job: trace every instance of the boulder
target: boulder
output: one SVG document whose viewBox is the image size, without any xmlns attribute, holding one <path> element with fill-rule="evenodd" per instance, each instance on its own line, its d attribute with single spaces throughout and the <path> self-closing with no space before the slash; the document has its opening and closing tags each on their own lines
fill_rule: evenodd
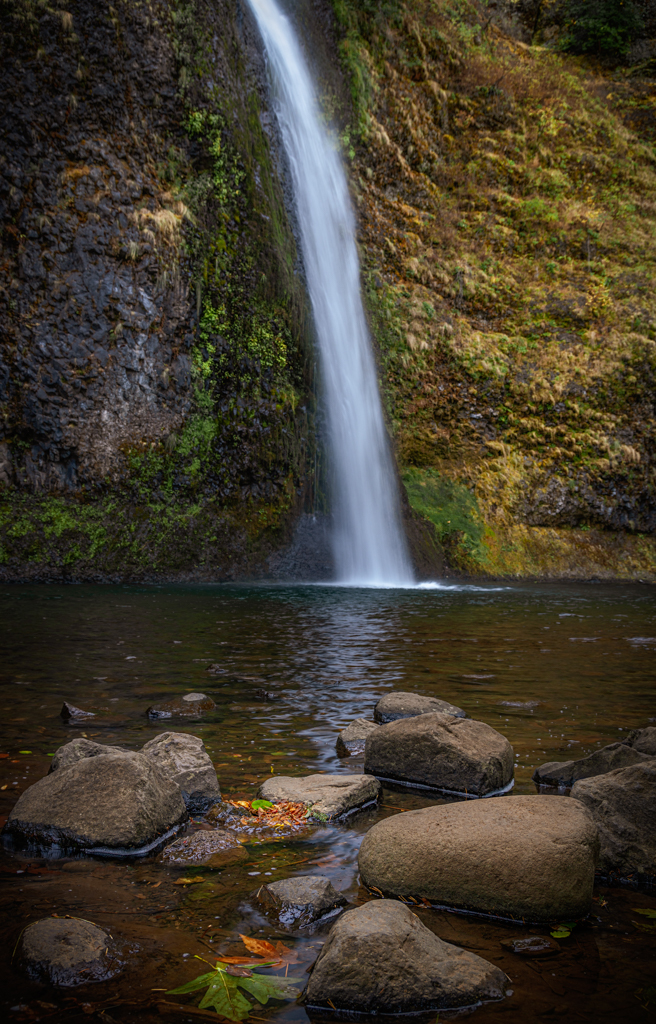
<svg viewBox="0 0 656 1024">
<path fill-rule="evenodd" d="M 64 850 L 82 849 L 101 854 L 143 854 L 155 847 L 172 829 L 187 819 L 187 811 L 179 787 L 161 771 L 151 759 L 141 753 L 122 752 L 82 758 L 56 770 L 29 787 L 20 797 L 8 818 L 2 834 L 20 843 L 45 847 L 58 847 Z"/>
<path fill-rule="evenodd" d="M 316 774 L 298 778 L 281 776 L 267 779 L 259 789 L 258 796 L 274 803 L 286 801 L 302 803 L 311 808 L 312 817 L 332 819 L 340 817 L 378 800 L 381 790 L 381 784 L 374 778 L 367 775 L 338 775 Z"/>
<path fill-rule="evenodd" d="M 203 715 L 216 709 L 216 703 L 209 697 L 201 693 L 189 693 L 180 697 L 173 698 L 167 701 L 148 707 L 147 714 L 149 718 L 154 719 L 179 717 L 194 718 L 202 718 Z"/>
<path fill-rule="evenodd" d="M 549 786 L 570 787 L 578 780 L 592 777 L 648 760 L 648 756 L 625 744 L 617 742 L 606 746 L 581 759 L 562 762 L 549 762 L 538 767 L 533 774 L 532 779 L 539 786 Z"/>
<path fill-rule="evenodd" d="M 58 748 L 53 757 L 49 769 L 49 774 L 61 768 L 65 768 L 81 760 L 111 754 L 118 756 L 125 754 L 129 756 L 130 752 L 118 747 L 101 744 L 85 738 L 78 738 Z"/>
<path fill-rule="evenodd" d="M 576 919 L 590 912 L 596 861 L 599 848 L 597 830 L 590 814 L 578 802 L 565 797 L 537 795 L 504 797 L 492 800 L 460 802 L 405 812 L 379 822 L 366 833 L 357 859 L 363 883 L 391 895 L 424 897 L 441 906 L 533 922 Z"/>
<path fill-rule="evenodd" d="M 212 762 L 205 749 L 203 741 L 198 737 L 184 733 L 174 732 L 165 732 L 146 743 L 140 752 L 152 759 L 166 776 L 179 785 L 188 810 L 192 814 L 202 813 L 221 800 L 221 795 L 217 776 Z"/>
<path fill-rule="evenodd" d="M 656 727 L 646 727 L 646 728 L 634 730 L 627 738 L 624 742 L 638 752 L 652 756 L 656 756 Z"/>
<path fill-rule="evenodd" d="M 158 860 L 167 866 L 185 868 L 192 866 L 200 866 L 212 869 L 219 869 L 236 862 L 247 859 L 247 853 L 234 834 L 226 830 L 217 829 L 212 831 L 201 831 L 179 838 L 165 848 L 159 856 Z"/>
<path fill-rule="evenodd" d="M 336 750 L 339 757 L 346 757 L 364 753 L 365 742 L 369 734 L 376 730 L 379 726 L 374 722 L 361 718 L 359 718 L 350 723 L 347 727 L 340 732 L 336 741 Z"/>
<path fill-rule="evenodd" d="M 509 980 L 501 970 L 478 956 L 443 941 L 425 926 L 414 913 L 400 903 L 392 900 L 377 900 L 344 913 L 333 926 L 312 970 L 305 992 L 305 1002 L 312 1007 L 332 1007 L 338 1011 L 390 1014 L 467 1007 L 503 997 Z"/>
<path fill-rule="evenodd" d="M 650 758 L 646 762 L 613 771 L 604 775 L 577 781 L 571 791 L 572 802 L 581 802 L 591 814 L 599 833 L 600 841 L 599 870 L 604 874 L 616 874 L 625 878 L 630 875 L 638 875 L 653 879 L 656 875 L 656 760 Z"/>
<path fill-rule="evenodd" d="M 451 793 L 483 796 L 512 787 L 514 750 L 505 737 L 486 724 L 472 719 L 463 719 L 440 713 L 429 713 L 410 718 L 402 719 L 383 725 L 366 739 L 364 771 L 385 780 L 395 781 Z"/>
<path fill-rule="evenodd" d="M 258 889 L 255 894 L 257 902 L 267 915 L 275 918 L 279 924 L 288 929 L 307 929 L 326 916 L 332 914 L 348 903 L 345 897 L 335 889 L 327 878 L 320 876 L 302 876 L 265 884 Z"/>
<path fill-rule="evenodd" d="M 413 717 L 424 714 L 437 712 L 461 718 L 467 718 L 465 711 L 449 702 L 436 698 L 409 692 L 392 692 L 379 699 L 374 709 L 374 719 L 376 723 L 385 724 L 399 719 Z"/>
<path fill-rule="evenodd" d="M 22 933 L 19 949 L 19 961 L 30 977 L 34 980 L 62 987 L 69 987 L 85 983 L 104 981 L 116 975 L 122 966 L 114 951 L 111 936 L 105 931 L 91 922 L 75 918 L 59 918 L 49 917 L 30 924 Z"/>
</svg>

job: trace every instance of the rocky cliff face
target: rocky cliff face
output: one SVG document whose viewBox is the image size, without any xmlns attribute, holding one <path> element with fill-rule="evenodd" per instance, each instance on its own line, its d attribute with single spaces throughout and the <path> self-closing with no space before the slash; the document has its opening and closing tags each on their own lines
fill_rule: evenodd
<svg viewBox="0 0 656 1024">
<path fill-rule="evenodd" d="M 313 441 L 313 404 L 305 297 L 288 210 L 261 55 L 251 25 L 240 4 L 155 0 L 150 3 L 7 0 L 2 5 L 2 113 L 0 117 L 0 215 L 3 227 L 0 256 L 0 476 L 4 572 L 141 573 L 152 569 L 230 573 L 261 567 L 268 552 L 283 541 L 309 490 L 305 468 Z"/>
</svg>

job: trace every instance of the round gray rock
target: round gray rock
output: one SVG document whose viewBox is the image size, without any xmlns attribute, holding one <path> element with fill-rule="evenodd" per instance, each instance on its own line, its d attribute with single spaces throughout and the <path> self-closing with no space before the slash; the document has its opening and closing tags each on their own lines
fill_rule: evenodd
<svg viewBox="0 0 656 1024">
<path fill-rule="evenodd" d="M 350 723 L 347 727 L 340 732 L 336 741 L 336 750 L 339 757 L 346 757 L 364 753 L 365 744 L 367 737 L 379 727 L 376 723 L 362 718 L 359 718 Z"/>
<path fill-rule="evenodd" d="M 78 738 L 58 748 L 53 757 L 49 769 L 49 774 L 61 768 L 65 768 L 87 758 L 102 756 L 109 754 L 119 755 L 126 754 L 130 756 L 131 752 L 118 747 L 101 744 L 85 738 Z"/>
<path fill-rule="evenodd" d="M 268 915 L 275 918 L 286 929 L 306 929 L 347 904 L 345 897 L 333 887 L 332 883 L 326 878 L 321 876 L 301 876 L 268 883 L 256 891 L 256 900 Z"/>
<path fill-rule="evenodd" d="M 538 767 L 533 774 L 532 779 L 539 786 L 571 787 L 576 781 L 597 776 L 618 769 L 650 760 L 649 756 L 623 743 L 618 742 L 606 746 L 581 759 L 562 762 L 549 762 Z"/>
<path fill-rule="evenodd" d="M 57 770 L 38 781 L 24 792 L 11 812 L 3 833 L 22 843 L 71 849 L 81 849 L 139 854 L 147 852 L 162 836 L 187 818 L 187 811 L 179 787 L 162 773 L 153 761 L 140 753 L 121 752 L 83 758 Z"/>
<path fill-rule="evenodd" d="M 576 919 L 590 912 L 599 839 L 592 817 L 579 802 L 566 797 L 537 795 L 505 797 L 489 800 L 461 802 L 402 813 L 379 822 L 366 833 L 359 852 L 358 863 L 363 883 L 389 895 L 424 897 L 442 906 L 534 922 Z"/>
<path fill-rule="evenodd" d="M 220 789 L 215 769 L 201 739 L 195 736 L 177 732 L 166 732 L 159 735 L 144 745 L 141 752 L 153 760 L 167 777 L 176 783 L 181 789 L 183 798 L 190 813 L 197 814 L 205 811 L 221 799 Z"/>
<path fill-rule="evenodd" d="M 317 774 L 298 778 L 281 776 L 267 779 L 259 789 L 258 797 L 277 803 L 287 801 L 303 803 L 310 808 L 312 815 L 332 819 L 340 817 L 363 806 L 377 801 L 381 791 L 381 784 L 370 775 L 338 775 Z"/>
<path fill-rule="evenodd" d="M 447 701 L 432 697 L 409 692 L 392 692 L 379 699 L 374 709 L 374 719 L 376 723 L 384 724 L 403 718 L 407 718 L 429 713 L 438 712 L 461 718 L 467 718 L 465 711 Z"/>
<path fill-rule="evenodd" d="M 616 874 L 622 877 L 638 874 L 653 880 L 656 876 L 656 760 L 650 758 L 647 762 L 576 782 L 571 791 L 572 802 L 580 801 L 591 814 L 599 833 L 600 841 L 599 870 L 604 874 Z"/>
<path fill-rule="evenodd" d="M 388 723 L 371 734 L 366 740 L 364 771 L 385 780 L 397 781 L 457 794 L 482 796 L 508 788 L 513 780 L 513 749 L 507 739 L 487 724 L 471 719 L 462 719 L 439 713 L 429 713 Z"/>
<path fill-rule="evenodd" d="M 165 848 L 159 856 L 158 860 L 167 866 L 185 868 L 191 866 L 201 866 L 213 869 L 219 869 L 233 863 L 247 859 L 247 853 L 234 834 L 226 830 L 201 831 L 179 838 Z"/>
<path fill-rule="evenodd" d="M 201 693 L 189 693 L 148 707 L 147 714 L 152 719 L 164 719 L 178 717 L 200 719 L 207 713 L 216 710 L 216 704 L 210 697 Z"/>
<path fill-rule="evenodd" d="M 49 917 L 32 923 L 24 931 L 20 939 L 19 960 L 32 979 L 63 987 L 68 987 L 90 982 L 104 981 L 116 975 L 121 969 L 121 964 L 114 952 L 111 936 L 93 923 L 82 919 Z"/>
<path fill-rule="evenodd" d="M 501 970 L 478 956 L 443 941 L 421 923 L 417 916 L 399 902 L 388 900 L 372 902 L 343 914 L 334 925 L 311 973 L 305 993 L 305 1002 L 311 1006 L 366 1013 L 401 1013 L 464 1007 L 502 998 L 509 980 Z"/>
</svg>

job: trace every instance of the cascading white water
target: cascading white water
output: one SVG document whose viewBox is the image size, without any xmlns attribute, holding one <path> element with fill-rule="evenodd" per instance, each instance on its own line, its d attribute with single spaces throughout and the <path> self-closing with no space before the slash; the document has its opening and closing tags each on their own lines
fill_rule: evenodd
<svg viewBox="0 0 656 1024">
<path fill-rule="evenodd" d="M 375 366 L 361 298 L 359 266 L 355 240 L 354 224 L 345 175 L 333 143 L 321 122 L 311 77 L 290 22 L 272 0 L 248 0 L 262 36 L 271 71 L 277 116 L 292 176 L 305 267 L 320 349 L 335 493 L 333 499 L 335 508 L 334 551 L 339 582 L 368 585 L 407 585 L 413 581 L 405 540 L 401 527 L 396 483 L 384 423 Z"/>
</svg>

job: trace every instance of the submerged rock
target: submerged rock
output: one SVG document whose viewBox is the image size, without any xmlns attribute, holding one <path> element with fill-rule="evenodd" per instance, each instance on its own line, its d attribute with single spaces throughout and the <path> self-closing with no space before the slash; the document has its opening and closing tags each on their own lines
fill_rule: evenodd
<svg viewBox="0 0 656 1024">
<path fill-rule="evenodd" d="M 155 705 L 148 708 L 147 715 L 152 719 L 180 717 L 195 718 L 200 718 L 205 714 L 216 709 L 216 703 L 208 696 L 201 693 L 190 693 Z"/>
<path fill-rule="evenodd" d="M 365 834 L 357 861 L 363 882 L 389 895 L 424 897 L 440 905 L 531 922 L 576 919 L 590 912 L 599 840 L 592 816 L 576 801 L 566 797 L 539 795 L 506 797 L 436 806 L 393 816 L 377 823 Z"/>
<path fill-rule="evenodd" d="M 471 1006 L 481 1002 L 502 999 L 509 981 L 501 970 L 478 956 L 443 941 L 421 923 L 417 916 L 399 902 L 386 899 L 368 903 L 341 916 L 333 927 L 312 970 L 305 993 L 305 1002 L 311 1006 L 372 1014 L 404 1013 Z"/>
<path fill-rule="evenodd" d="M 177 839 L 163 850 L 158 859 L 162 863 L 168 866 L 185 868 L 191 866 L 201 866 L 213 869 L 217 869 L 248 858 L 248 854 L 234 834 L 226 830 L 218 830 L 211 831 L 201 831 Z"/>
<path fill-rule="evenodd" d="M 581 802 L 590 813 L 599 832 L 600 844 L 599 870 L 604 874 L 616 874 L 625 878 L 631 875 L 643 876 L 648 879 L 656 877 L 656 760 L 651 758 L 645 762 L 592 778 L 577 781 L 571 791 L 572 802 Z"/>
<path fill-rule="evenodd" d="M 561 952 L 561 947 L 554 940 L 547 936 L 529 936 L 512 939 L 502 940 L 501 947 L 517 955 L 528 958 L 550 956 Z"/>
<path fill-rule="evenodd" d="M 85 983 L 104 981 L 113 977 L 120 971 L 122 966 L 114 951 L 111 935 L 91 922 L 75 918 L 56 918 L 50 917 L 29 924 L 20 937 L 19 960 L 31 979 L 62 987 L 70 987 Z"/>
<path fill-rule="evenodd" d="M 288 929 L 307 929 L 327 915 L 348 904 L 346 898 L 336 890 L 328 879 L 321 876 L 301 876 L 266 884 L 257 890 L 255 896 L 258 903 L 268 916 L 275 917 L 279 924 Z"/>
<path fill-rule="evenodd" d="M 472 719 L 463 719 L 440 713 L 429 713 L 410 718 L 402 719 L 383 725 L 366 739 L 364 771 L 382 779 L 418 785 L 446 792 L 481 796 L 501 790 L 510 785 L 513 778 L 513 748 L 505 737 L 486 724 Z"/>
<path fill-rule="evenodd" d="M 64 701 L 60 712 L 60 716 L 63 720 L 67 721 L 71 719 L 82 719 L 92 717 L 96 717 L 94 713 L 82 710 L 66 701 Z"/>
<path fill-rule="evenodd" d="M 221 799 L 221 795 L 216 772 L 202 740 L 198 737 L 184 733 L 174 732 L 165 732 L 146 743 L 141 752 L 153 760 L 162 771 L 166 775 L 180 787 L 186 805 L 190 813 L 197 814 L 207 810 Z"/>
<path fill-rule="evenodd" d="M 562 762 L 549 762 L 538 767 L 533 774 L 532 779 L 538 786 L 548 786 L 571 787 L 578 780 L 601 775 L 614 770 L 650 760 L 647 755 L 623 743 L 618 742 L 606 746 L 581 759 Z"/>
<path fill-rule="evenodd" d="M 60 763 L 57 769 L 28 788 L 13 807 L 2 834 L 24 844 L 59 848 L 63 850 L 82 849 L 98 852 L 116 851 L 137 854 L 147 852 L 162 836 L 187 818 L 187 812 L 179 786 L 166 776 L 151 759 L 142 754 L 103 748 L 102 756 L 85 756 L 66 765 Z"/>
<path fill-rule="evenodd" d="M 424 714 L 437 712 L 461 718 L 467 718 L 465 711 L 449 702 L 436 698 L 409 692 L 392 692 L 382 697 L 374 707 L 374 721 L 380 724 L 385 724 L 403 718 L 413 717 Z"/>
<path fill-rule="evenodd" d="M 259 789 L 258 797 L 277 803 L 288 801 L 302 803 L 311 808 L 312 816 L 331 819 L 340 817 L 365 805 L 377 801 L 381 791 L 381 785 L 376 779 L 368 775 L 337 775 L 316 774 L 297 778 L 280 776 L 267 779 Z"/>
<path fill-rule="evenodd" d="M 367 737 L 379 727 L 376 723 L 362 718 L 359 718 L 350 723 L 347 727 L 340 732 L 336 741 L 336 750 L 339 757 L 346 757 L 363 753 Z"/>
</svg>

